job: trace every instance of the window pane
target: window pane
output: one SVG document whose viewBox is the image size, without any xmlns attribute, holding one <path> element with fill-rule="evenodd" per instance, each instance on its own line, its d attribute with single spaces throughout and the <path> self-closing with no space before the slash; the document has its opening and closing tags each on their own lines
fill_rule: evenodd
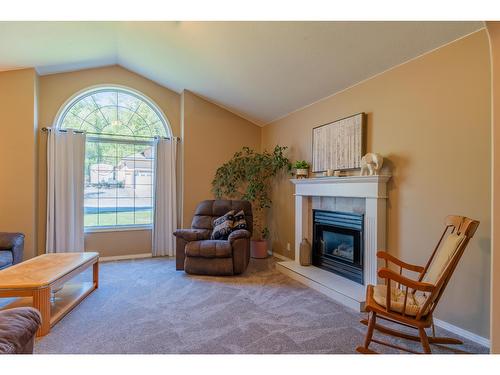
<svg viewBox="0 0 500 375">
<path fill-rule="evenodd" d="M 153 186 L 150 184 L 146 185 L 136 185 L 135 194 L 135 199 L 139 201 L 145 198 L 151 198 L 153 195 Z"/>
<path fill-rule="evenodd" d="M 149 142 L 153 139 L 148 140 L 140 137 L 167 136 L 165 120 L 159 116 L 160 110 L 152 107 L 148 100 L 141 98 L 138 94 L 117 88 L 115 89 L 99 89 L 76 100 L 70 105 L 64 118 L 58 121 L 59 127 L 85 130 L 89 135 L 86 147 L 84 189 L 85 227 L 95 226 L 138 225 L 151 224 L 153 219 L 154 149 Z"/>
<path fill-rule="evenodd" d="M 126 157 L 132 156 L 134 154 L 135 146 L 136 145 L 121 143 L 123 144 L 118 144 L 116 148 L 117 154 L 116 152 L 116 157 L 120 159 L 120 160 Z"/>
<path fill-rule="evenodd" d="M 116 218 L 117 202 L 116 198 L 99 198 L 98 217 L 98 226 L 116 226 Z"/>
<path fill-rule="evenodd" d="M 75 103 L 71 108 L 70 113 L 78 117 L 83 121 L 90 113 L 94 112 L 97 108 L 92 100 L 89 96 Z"/>
<path fill-rule="evenodd" d="M 85 118 L 85 122 L 92 126 L 95 130 L 97 132 L 98 132 L 106 126 L 106 122 L 103 116 L 99 113 L 98 109 L 95 110 L 86 117 Z"/>
<path fill-rule="evenodd" d="M 82 119 L 77 117 L 71 113 L 69 113 L 65 116 L 64 125 L 65 128 L 74 129 L 80 130 L 83 122 L 84 122 Z"/>
<path fill-rule="evenodd" d="M 103 146 L 110 146 L 108 147 L 110 148 L 102 147 L 102 151 L 104 154 L 100 156 L 99 160 L 99 164 L 103 165 L 101 166 L 100 170 L 109 169 L 113 171 L 115 166 L 118 164 L 119 160 L 116 156 L 116 149 L 115 145 L 109 144 L 103 144 Z"/>
<path fill-rule="evenodd" d="M 98 198 L 101 202 L 102 199 L 106 199 L 110 200 L 118 198 L 117 197 L 117 188 L 113 185 L 112 185 L 108 182 L 104 182 L 99 184 L 98 189 Z"/>
<path fill-rule="evenodd" d="M 151 129 L 146 121 L 136 113 L 134 113 L 134 114 L 131 118 L 128 125 L 131 129 L 133 129 L 134 134 L 141 136 L 151 136 L 153 135 L 151 131 Z"/>
<path fill-rule="evenodd" d="M 107 124 L 115 127 L 118 123 L 117 118 L 117 107 L 115 106 L 109 106 L 107 107 L 102 107 L 100 110 L 106 120 Z M 110 129 L 106 130 L 109 131 L 109 130 Z"/>
<path fill-rule="evenodd" d="M 136 198 L 135 200 L 135 204 L 136 210 L 140 210 L 151 209 L 152 207 L 152 198 Z"/>
<path fill-rule="evenodd" d="M 116 106 L 117 104 L 117 93 L 115 92 L 110 91 L 106 91 L 104 92 L 100 92 L 92 95 L 91 98 L 96 104 L 99 107 L 112 106 Z"/>
<path fill-rule="evenodd" d="M 142 225 L 148 224 L 152 224 L 152 208 L 148 208 L 150 209 L 145 209 L 137 210 L 135 214 L 135 224 Z"/>
<path fill-rule="evenodd" d="M 99 162 L 101 162 L 105 160 L 105 158 L 116 158 L 117 154 L 117 145 L 113 143 L 103 142 L 99 142 L 98 145 L 98 150 Z"/>
<path fill-rule="evenodd" d="M 117 211 L 118 209 L 117 218 L 117 225 L 131 225 L 135 224 L 134 219 L 134 203 L 133 199 L 118 199 L 118 204 Z"/>
<path fill-rule="evenodd" d="M 141 100 L 136 97 L 126 93 L 118 93 L 118 105 L 129 109 L 133 112 L 135 112 L 142 102 Z"/>
<path fill-rule="evenodd" d="M 88 193 L 88 189 L 85 189 L 84 208 L 84 226 L 98 226 L 98 198 L 90 198 L 93 196 L 92 193 Z"/>
<path fill-rule="evenodd" d="M 128 187 L 125 186 L 123 182 L 119 180 L 118 183 L 118 185 L 116 189 L 116 197 L 119 199 L 126 198 L 130 199 L 134 199 L 134 191 L 132 188 Z"/>
<path fill-rule="evenodd" d="M 153 124 L 160 120 L 160 119 L 154 110 L 153 110 L 148 106 L 143 103 L 138 109 L 136 113 L 147 123 L 149 124 Z"/>
<path fill-rule="evenodd" d="M 127 126 L 132 116 L 135 112 L 135 111 L 128 108 L 120 107 L 118 107 L 118 121 L 120 121 L 123 125 Z"/>
</svg>

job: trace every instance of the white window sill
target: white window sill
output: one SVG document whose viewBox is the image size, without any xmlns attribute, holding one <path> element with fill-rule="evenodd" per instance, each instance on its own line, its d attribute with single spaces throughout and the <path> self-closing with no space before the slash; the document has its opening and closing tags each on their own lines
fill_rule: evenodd
<svg viewBox="0 0 500 375">
<path fill-rule="evenodd" d="M 152 225 L 136 225 L 132 226 L 120 226 L 98 227 L 86 227 L 84 230 L 85 233 L 90 233 L 111 232 L 132 231 L 148 230 L 152 230 Z"/>
</svg>

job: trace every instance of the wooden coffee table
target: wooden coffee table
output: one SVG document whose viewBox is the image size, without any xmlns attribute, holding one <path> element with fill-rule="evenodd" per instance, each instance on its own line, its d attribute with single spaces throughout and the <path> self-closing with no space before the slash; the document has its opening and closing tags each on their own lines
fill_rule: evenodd
<svg viewBox="0 0 500 375">
<path fill-rule="evenodd" d="M 50 329 L 80 302 L 98 287 L 98 264 L 99 254 L 95 252 L 87 252 L 83 253 L 64 253 L 44 254 L 0 271 L 0 298 L 11 297 L 19 297 L 3 308 L 31 305 L 40 311 L 42 318 L 42 324 L 37 332 L 37 336 L 43 336 L 49 333 Z M 93 265 L 93 273 L 92 282 L 66 283 L 85 270 Z M 58 290 L 55 300 L 51 302 L 51 293 Z"/>
</svg>

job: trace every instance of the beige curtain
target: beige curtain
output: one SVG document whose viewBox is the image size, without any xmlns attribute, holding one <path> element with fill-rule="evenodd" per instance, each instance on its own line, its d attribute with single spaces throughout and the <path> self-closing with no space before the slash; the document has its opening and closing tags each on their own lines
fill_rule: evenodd
<svg viewBox="0 0 500 375">
<path fill-rule="evenodd" d="M 84 252 L 84 247 L 84 173 L 85 145 L 86 137 L 84 133 L 76 132 L 70 130 L 64 131 L 53 128 L 49 130 L 47 149 L 47 228 L 46 253 L 71 252 Z"/>
<path fill-rule="evenodd" d="M 175 256 L 175 241 L 173 233 L 177 228 L 177 203 L 176 180 L 177 150 L 177 138 L 170 139 L 157 139 L 155 147 L 155 187 L 154 218 L 152 242 L 152 256 Z"/>
</svg>

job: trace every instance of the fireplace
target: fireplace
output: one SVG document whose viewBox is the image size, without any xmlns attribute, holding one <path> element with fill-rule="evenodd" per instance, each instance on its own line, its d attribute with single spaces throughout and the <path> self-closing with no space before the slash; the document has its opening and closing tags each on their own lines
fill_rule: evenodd
<svg viewBox="0 0 500 375">
<path fill-rule="evenodd" d="M 360 284 L 364 284 L 363 265 L 363 255 L 364 251 L 363 236 L 363 231 L 364 215 L 355 213 L 333 211 L 313 210 L 313 265 L 342 276 Z"/>
</svg>

